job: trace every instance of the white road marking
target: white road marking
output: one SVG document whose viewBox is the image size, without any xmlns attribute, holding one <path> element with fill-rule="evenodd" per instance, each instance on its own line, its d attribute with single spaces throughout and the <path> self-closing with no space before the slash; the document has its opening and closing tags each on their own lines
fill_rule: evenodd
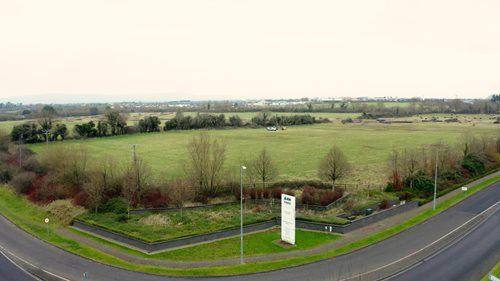
<svg viewBox="0 0 500 281">
<path fill-rule="evenodd" d="M 24 259 L 23 259 L 16 255 L 6 249 L 1 244 L 0 247 L 0 253 L 4 256 L 15 265 L 22 270 L 27 273 L 31 276 L 33 276 L 34 275 L 30 273 L 18 265 L 9 258 L 5 253 L 7 253 L 12 256 L 31 266 L 32 267 L 42 271 L 43 272 L 50 275 L 60 279 L 64 281 L 72 281 L 70 280 L 65 278 L 45 270 L 40 268 L 29 262 Z M 39 280 L 41 279 L 34 277 Z"/>
<path fill-rule="evenodd" d="M 500 201 L 494 204 L 479 214 L 475 216 L 445 235 L 440 238 L 429 244 L 425 247 L 408 255 L 390 263 L 372 270 L 367 272 L 362 273 L 346 278 L 340 280 L 340 281 L 344 281 L 349 280 L 354 278 L 358 278 L 371 273 L 375 272 L 392 265 L 410 257 L 430 247 L 450 235 L 456 231 L 469 223 L 478 217 L 482 215 L 500 203 Z"/>
</svg>

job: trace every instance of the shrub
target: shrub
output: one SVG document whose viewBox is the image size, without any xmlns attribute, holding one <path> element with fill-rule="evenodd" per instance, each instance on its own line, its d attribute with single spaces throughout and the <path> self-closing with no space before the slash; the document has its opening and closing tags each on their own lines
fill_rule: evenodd
<svg viewBox="0 0 500 281">
<path fill-rule="evenodd" d="M 13 186 L 17 193 L 22 194 L 26 194 L 28 190 L 31 186 L 35 180 L 36 176 L 36 174 L 32 172 L 22 172 L 15 175 L 11 178 L 10 184 Z"/>
<path fill-rule="evenodd" d="M 269 189 L 262 189 L 262 198 L 266 199 L 270 198 L 270 193 L 271 193 Z"/>
<path fill-rule="evenodd" d="M 386 199 L 384 199 L 380 202 L 379 207 L 379 208 L 383 210 L 386 209 L 390 208 L 391 207 L 389 201 Z"/>
<path fill-rule="evenodd" d="M 78 206 L 87 207 L 88 199 L 88 195 L 85 191 L 81 191 L 75 195 L 73 199 L 73 204 L 77 205 Z"/>
<path fill-rule="evenodd" d="M 170 222 L 169 218 L 163 215 L 159 214 L 154 214 L 147 216 L 140 219 L 139 222 L 139 223 L 147 226 L 158 227 L 165 227 L 169 225 L 171 223 Z"/>
<path fill-rule="evenodd" d="M 290 190 L 287 190 L 283 192 L 285 194 L 291 196 L 295 196 L 295 192 Z M 281 199 L 281 196 L 280 197 Z"/>
<path fill-rule="evenodd" d="M 326 206 L 334 202 L 337 198 L 337 194 L 333 191 L 324 191 L 320 196 L 320 205 L 325 206 Z"/>
<path fill-rule="evenodd" d="M 70 200 L 56 200 L 45 206 L 45 210 L 64 224 L 69 224 L 75 216 L 79 215 L 85 211 L 83 207 L 73 205 Z"/>
<path fill-rule="evenodd" d="M 485 164 L 483 160 L 479 157 L 474 155 L 468 155 L 462 162 L 462 167 L 466 169 L 468 171 L 474 176 L 475 175 L 481 174 L 485 172 Z"/>
<path fill-rule="evenodd" d="M 281 199 L 281 194 L 283 193 L 283 189 L 281 188 L 274 188 L 271 190 L 271 194 L 272 198 L 277 199 Z"/>
<path fill-rule="evenodd" d="M 67 194 L 64 186 L 59 184 L 53 184 L 45 182 L 44 182 L 41 187 L 42 188 L 37 189 L 32 197 L 35 201 L 40 202 L 50 202 L 56 200 L 64 199 L 67 198 Z"/>
<path fill-rule="evenodd" d="M 119 214 L 121 215 L 117 216 L 116 221 L 117 221 L 121 223 L 126 223 L 129 219 L 129 217 L 125 214 Z"/>
<path fill-rule="evenodd" d="M 415 177 L 413 184 L 413 188 L 419 193 L 420 197 L 425 197 L 429 196 L 432 192 L 434 187 L 434 183 L 433 179 L 424 172 L 420 170 Z"/>
<path fill-rule="evenodd" d="M 200 194 L 195 196 L 194 201 L 200 203 L 204 204 L 208 204 L 209 199 L 208 196 Z"/>
<path fill-rule="evenodd" d="M 100 207 L 99 210 L 102 213 L 108 213 L 123 214 L 127 213 L 127 205 L 125 201 L 122 197 L 116 197 L 109 200 Z"/>
<path fill-rule="evenodd" d="M 301 198 L 302 205 L 303 204 L 307 205 L 311 205 L 315 204 L 315 200 L 314 196 L 310 193 L 303 192 Z"/>
<path fill-rule="evenodd" d="M 5 183 L 11 180 L 11 174 L 9 170 L 5 167 L 2 165 L 0 165 L 0 183 Z"/>
<path fill-rule="evenodd" d="M 404 192 L 399 192 L 395 194 L 398 196 L 399 200 L 402 200 L 409 201 L 413 198 L 414 198 L 415 195 L 413 193 L 406 191 L 402 191 Z"/>
<path fill-rule="evenodd" d="M 39 174 L 43 174 L 44 172 L 44 168 L 40 164 L 35 156 L 30 156 L 30 157 L 22 162 L 22 168 L 27 171 L 33 172 Z"/>
<path fill-rule="evenodd" d="M 249 194 L 251 199 L 256 199 L 258 198 L 258 194 L 257 192 L 258 190 L 254 188 L 253 188 L 249 190 Z"/>
<path fill-rule="evenodd" d="M 149 190 L 147 194 L 144 197 L 143 201 L 146 208 L 163 208 L 168 206 L 170 202 L 171 201 L 169 196 L 160 190 L 156 188 L 155 189 Z"/>
</svg>

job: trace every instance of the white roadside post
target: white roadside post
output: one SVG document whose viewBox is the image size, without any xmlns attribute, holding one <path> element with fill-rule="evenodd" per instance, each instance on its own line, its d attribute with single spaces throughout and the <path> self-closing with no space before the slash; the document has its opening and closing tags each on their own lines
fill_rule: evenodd
<svg viewBox="0 0 500 281">
<path fill-rule="evenodd" d="M 47 235 L 49 235 L 49 228 L 48 223 L 50 222 L 49 218 L 45 218 L 44 221 L 46 225 Z"/>
<path fill-rule="evenodd" d="M 243 171 L 246 170 L 246 166 L 241 165 L 240 168 L 240 263 L 243 264 L 244 262 L 243 256 L 244 254 L 243 235 L 243 175 Z"/>
</svg>

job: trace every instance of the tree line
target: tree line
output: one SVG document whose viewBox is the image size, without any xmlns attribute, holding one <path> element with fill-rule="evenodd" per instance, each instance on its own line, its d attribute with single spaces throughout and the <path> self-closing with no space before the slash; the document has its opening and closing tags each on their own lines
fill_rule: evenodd
<svg viewBox="0 0 500 281">
<path fill-rule="evenodd" d="M 198 114 L 193 117 L 189 115 L 185 116 L 182 112 L 177 112 L 175 117 L 165 122 L 162 128 L 161 121 L 157 116 L 148 116 L 143 118 L 138 121 L 137 125 L 127 125 L 127 116 L 118 111 L 109 109 L 104 114 L 104 119 L 96 121 L 92 120 L 74 126 L 74 136 L 78 138 L 87 138 L 102 137 L 136 133 L 159 132 L 163 129 L 164 131 L 175 130 L 208 129 L 215 129 L 227 127 L 243 127 L 247 126 L 254 127 L 267 126 L 271 125 L 278 126 L 284 126 L 310 124 L 328 122 L 328 119 L 317 119 L 309 115 L 278 116 L 265 112 L 259 114 L 249 122 L 246 122 L 236 115 L 226 118 L 224 114 L 215 115 L 209 114 Z M 54 121 L 55 113 L 49 109 L 37 119 L 37 122 L 26 123 L 14 126 L 11 133 L 12 140 L 27 143 L 34 143 L 48 141 L 66 140 L 69 134 L 67 125 Z"/>
</svg>

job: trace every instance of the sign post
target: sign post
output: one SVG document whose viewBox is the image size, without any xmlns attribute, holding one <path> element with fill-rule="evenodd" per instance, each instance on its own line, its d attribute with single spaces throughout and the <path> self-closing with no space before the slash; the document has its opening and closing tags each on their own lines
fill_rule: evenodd
<svg viewBox="0 0 500 281">
<path fill-rule="evenodd" d="M 46 225 L 47 235 L 49 234 L 49 228 L 48 224 L 50 220 L 48 219 L 50 218 L 45 218 L 44 221 Z"/>
<path fill-rule="evenodd" d="M 295 197 L 283 194 L 281 196 L 281 237 L 282 241 L 295 245 L 295 205 L 296 205 L 295 201 Z"/>
</svg>

